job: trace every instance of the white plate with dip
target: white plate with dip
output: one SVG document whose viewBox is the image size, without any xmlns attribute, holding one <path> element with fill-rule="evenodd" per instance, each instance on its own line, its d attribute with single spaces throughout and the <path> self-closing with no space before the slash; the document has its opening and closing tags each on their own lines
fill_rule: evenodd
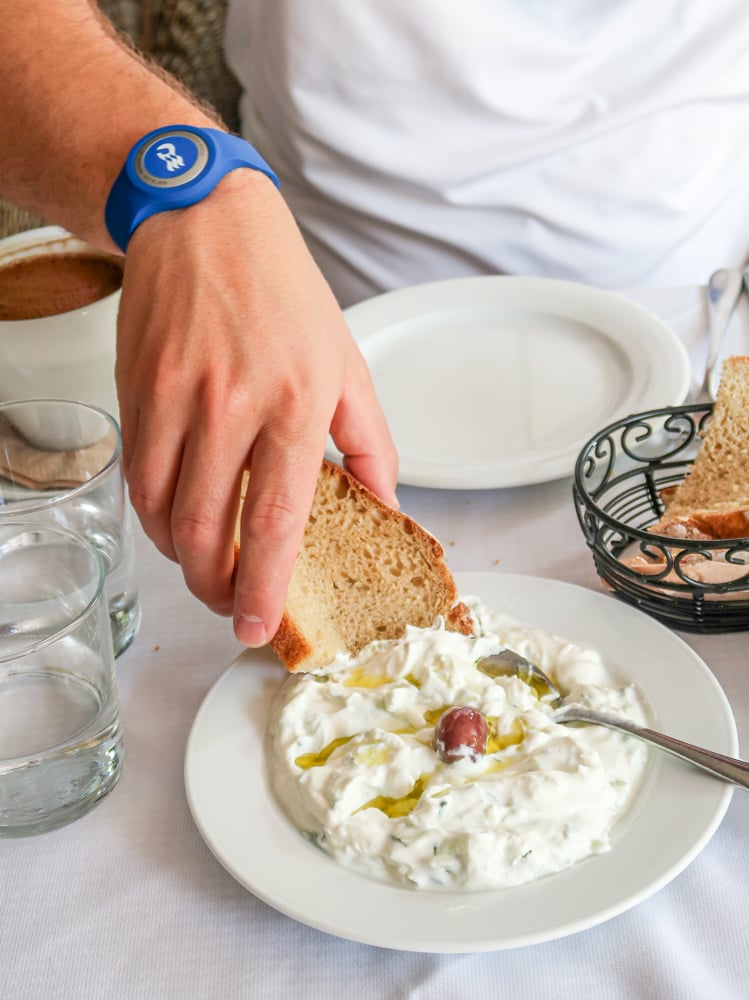
<svg viewBox="0 0 749 1000">
<path fill-rule="evenodd" d="M 400 950 L 449 953 L 500 950 L 552 940 L 594 926 L 640 903 L 677 876 L 707 844 L 728 808 L 733 788 L 659 751 L 651 751 L 650 771 L 634 804 L 612 835 L 612 849 L 539 881 L 500 891 L 474 892 L 419 891 L 375 881 L 340 866 L 302 837 L 278 807 L 267 781 L 264 746 L 270 702 L 286 675 L 271 653 L 249 651 L 241 655 L 209 692 L 195 719 L 186 749 L 185 780 L 189 806 L 200 833 L 220 863 L 247 889 L 280 912 L 322 931 L 355 941 Z M 640 684 L 656 715 L 657 729 L 734 757 L 738 751 L 737 731 L 728 701 L 708 667 L 678 636 L 642 613 L 603 594 L 544 578 L 467 572 L 456 577 L 461 594 L 477 594 L 489 608 L 499 608 L 522 622 L 596 647 L 619 674 Z"/>
<path fill-rule="evenodd" d="M 399 481 L 406 485 L 441 488 L 480 489 L 533 484 L 571 476 L 580 447 L 599 428 L 628 414 L 683 402 L 690 386 L 690 365 L 687 350 L 672 329 L 640 305 L 615 294 L 573 282 L 531 277 L 478 276 L 412 286 L 364 301 L 345 311 L 347 322 L 367 362 L 400 457 Z M 327 456 L 339 462 L 341 457 L 330 441 Z"/>
</svg>

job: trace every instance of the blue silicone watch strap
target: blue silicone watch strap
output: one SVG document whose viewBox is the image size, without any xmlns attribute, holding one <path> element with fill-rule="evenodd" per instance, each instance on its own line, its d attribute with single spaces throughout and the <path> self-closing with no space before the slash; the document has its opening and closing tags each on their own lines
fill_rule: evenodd
<svg viewBox="0 0 749 1000">
<path fill-rule="evenodd" d="M 262 172 L 279 188 L 278 177 L 250 143 L 236 136 L 218 130 L 186 125 L 174 125 L 157 129 L 142 137 L 133 147 L 108 196 L 105 211 L 106 225 L 113 240 L 124 253 L 135 229 L 146 219 L 156 213 L 189 206 L 205 198 L 229 171 L 245 167 Z"/>
</svg>

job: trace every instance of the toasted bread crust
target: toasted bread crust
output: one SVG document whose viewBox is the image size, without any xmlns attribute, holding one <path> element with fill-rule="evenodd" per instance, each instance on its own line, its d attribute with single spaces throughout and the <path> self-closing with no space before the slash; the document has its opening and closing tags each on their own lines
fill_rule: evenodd
<svg viewBox="0 0 749 1000">
<path fill-rule="evenodd" d="M 452 606 L 445 616 L 445 623 L 448 630 L 461 633 L 465 635 L 474 635 L 476 626 L 471 611 L 464 603 L 460 602 Z"/>
<path fill-rule="evenodd" d="M 271 646 L 287 669 L 293 672 L 306 660 L 313 654 L 313 648 L 285 611 L 282 617 L 279 627 L 271 642 Z"/>
<path fill-rule="evenodd" d="M 725 511 L 716 510 L 708 511 L 696 511 L 687 516 L 674 516 L 670 518 L 666 514 L 652 531 L 670 537 L 695 539 L 700 540 L 735 539 L 749 536 L 749 509 L 730 509 Z"/>
</svg>

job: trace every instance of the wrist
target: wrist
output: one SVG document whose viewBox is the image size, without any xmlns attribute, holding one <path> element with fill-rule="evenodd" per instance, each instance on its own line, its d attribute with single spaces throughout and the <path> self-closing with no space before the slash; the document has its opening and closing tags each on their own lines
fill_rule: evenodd
<svg viewBox="0 0 749 1000">
<path fill-rule="evenodd" d="M 130 249 L 144 242 L 149 243 L 151 253 L 154 247 L 163 246 L 177 247 L 189 243 L 205 242 L 206 226 L 216 230 L 218 218 L 223 230 L 227 225 L 233 232 L 236 225 L 259 227 L 262 231 L 273 224 L 273 213 L 278 211 L 279 202 L 287 212 L 286 204 L 272 181 L 261 173 L 247 169 L 236 169 L 225 176 L 207 198 L 181 209 L 157 213 L 145 220 L 133 233 L 129 245 Z"/>
<path fill-rule="evenodd" d="M 270 167 L 250 144 L 236 136 L 211 128 L 202 128 L 191 125 L 174 125 L 152 130 L 136 142 L 112 187 L 106 202 L 105 217 L 107 228 L 113 240 L 124 253 L 131 237 L 140 224 L 155 214 L 188 207 L 206 198 L 226 175 L 244 167 L 278 187 L 278 179 Z"/>
</svg>

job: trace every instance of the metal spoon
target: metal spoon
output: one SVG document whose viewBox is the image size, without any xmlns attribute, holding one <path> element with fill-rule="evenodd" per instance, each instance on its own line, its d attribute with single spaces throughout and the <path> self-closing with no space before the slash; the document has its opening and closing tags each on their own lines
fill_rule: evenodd
<svg viewBox="0 0 749 1000">
<path fill-rule="evenodd" d="M 711 401 L 716 397 L 712 385 L 715 367 L 718 360 L 721 345 L 731 317 L 741 295 L 744 279 L 741 270 L 724 268 L 712 273 L 708 283 L 708 304 L 709 338 L 707 357 L 703 381 L 697 397 L 699 401 Z"/>
<path fill-rule="evenodd" d="M 749 762 L 737 759 L 704 749 L 646 728 L 626 719 L 574 704 L 566 704 L 558 689 L 546 674 L 520 654 L 508 649 L 478 660 L 477 668 L 490 677 L 505 676 L 517 676 L 536 691 L 540 699 L 545 700 L 555 711 L 551 719 L 556 723 L 585 722 L 604 726 L 633 735 L 695 765 L 714 776 L 749 789 Z"/>
</svg>

